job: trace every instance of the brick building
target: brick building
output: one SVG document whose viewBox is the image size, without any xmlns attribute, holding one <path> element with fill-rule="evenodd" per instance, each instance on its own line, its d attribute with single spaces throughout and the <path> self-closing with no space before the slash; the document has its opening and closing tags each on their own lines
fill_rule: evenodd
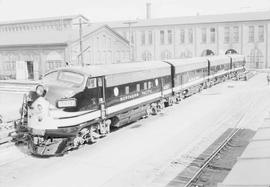
<svg viewBox="0 0 270 187">
<path fill-rule="evenodd" d="M 252 68 L 266 68 L 270 67 L 270 11 L 265 12 L 261 12 L 239 13 L 219 15 L 206 15 L 185 17 L 167 18 L 151 19 L 148 12 L 148 18 L 143 20 L 134 20 L 135 23 L 131 25 L 131 29 L 124 21 L 111 22 L 107 24 L 127 39 L 131 38 L 131 42 L 134 47 L 134 60 L 138 61 L 147 60 L 155 60 L 171 58 L 187 58 L 195 56 L 202 56 L 212 54 L 218 55 L 237 52 L 237 53 L 246 55 L 247 59 L 247 65 Z"/>
<path fill-rule="evenodd" d="M 51 69 L 69 64 L 77 64 L 81 63 L 79 31 L 79 22 L 85 23 L 82 28 L 82 47 L 84 64 L 95 64 L 114 63 L 128 61 L 129 53 L 129 42 L 109 27 L 102 24 L 90 25 L 85 17 L 81 15 L 76 15 L 74 16 L 59 17 L 28 20 L 5 22 L 0 23 L 0 79 L 26 79 L 35 80 L 39 79 L 42 74 Z"/>
</svg>

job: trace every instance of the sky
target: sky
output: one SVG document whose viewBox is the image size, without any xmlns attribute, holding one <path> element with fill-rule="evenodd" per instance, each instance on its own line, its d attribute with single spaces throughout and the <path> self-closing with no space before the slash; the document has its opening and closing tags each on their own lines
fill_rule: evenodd
<svg viewBox="0 0 270 187">
<path fill-rule="evenodd" d="M 18 20 L 25 19 L 59 16 L 81 14 L 87 17 L 92 22 L 98 22 L 120 20 L 127 20 L 139 18 L 144 20 L 146 13 L 145 8 L 147 2 L 151 2 L 151 18 L 169 17 L 192 16 L 198 14 L 202 15 L 209 14 L 218 14 L 236 12 L 240 12 L 263 11 L 270 10 L 270 0 L 0 0 L 0 21 Z"/>
</svg>

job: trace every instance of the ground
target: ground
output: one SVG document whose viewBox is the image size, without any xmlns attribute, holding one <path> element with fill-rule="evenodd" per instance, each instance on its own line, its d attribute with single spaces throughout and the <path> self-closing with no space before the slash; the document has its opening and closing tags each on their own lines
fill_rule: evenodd
<svg viewBox="0 0 270 187">
<path fill-rule="evenodd" d="M 1 92 L 0 90 L 0 115 L 2 115 L 6 122 L 7 121 L 17 119 L 19 118 L 19 109 L 22 103 L 23 97 L 23 93 L 21 92 Z"/>
<path fill-rule="evenodd" d="M 246 129 L 255 130 L 260 124 L 266 112 L 268 112 L 270 107 L 270 88 L 267 84 L 265 74 L 258 74 L 247 82 L 241 81 L 230 81 L 217 85 L 198 94 L 194 95 L 177 105 L 167 108 L 160 114 L 146 119 L 140 120 L 126 127 L 120 129 L 114 132 L 92 145 L 86 145 L 77 150 L 70 152 L 62 157 L 43 158 L 38 158 L 28 155 L 24 149 L 12 146 L 0 149 L 0 187 L 9 187 L 52 186 L 115 186 L 119 187 L 134 186 L 165 186 L 222 134 L 229 128 L 239 126 Z"/>
</svg>

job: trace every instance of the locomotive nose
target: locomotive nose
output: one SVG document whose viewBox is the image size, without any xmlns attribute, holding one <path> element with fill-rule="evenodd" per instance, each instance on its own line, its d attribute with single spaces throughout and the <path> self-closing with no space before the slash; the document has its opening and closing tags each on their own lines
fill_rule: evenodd
<svg viewBox="0 0 270 187">
<path fill-rule="evenodd" d="M 33 102 L 31 106 L 28 110 L 28 125 L 30 128 L 39 129 L 43 129 L 47 128 L 53 124 L 49 121 L 51 120 L 50 113 L 50 106 L 49 102 L 44 99 L 44 97 L 40 97 L 35 101 Z"/>
<path fill-rule="evenodd" d="M 55 86 L 50 86 L 49 85 L 48 90 L 45 96 L 45 99 L 49 101 L 49 103 L 55 106 L 56 106 L 58 100 L 60 99 L 73 97 L 75 95 L 75 91 L 72 89 L 63 87 Z"/>
</svg>

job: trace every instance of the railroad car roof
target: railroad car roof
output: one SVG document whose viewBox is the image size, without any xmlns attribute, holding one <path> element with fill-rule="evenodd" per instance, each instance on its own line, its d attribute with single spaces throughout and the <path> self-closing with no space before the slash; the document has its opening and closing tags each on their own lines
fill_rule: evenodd
<svg viewBox="0 0 270 187">
<path fill-rule="evenodd" d="M 158 69 L 167 68 L 168 64 L 165 63 L 160 61 L 149 61 L 145 62 L 137 62 L 125 63 L 111 64 L 93 65 L 83 66 L 85 67 L 79 66 L 72 66 L 68 67 L 58 68 L 58 70 L 68 70 L 73 71 L 87 75 L 94 77 L 99 76 L 105 75 L 109 75 L 123 73 L 139 71 L 145 71 L 154 69 Z"/>
<path fill-rule="evenodd" d="M 241 61 L 245 60 L 245 56 L 237 54 L 230 54 L 227 56 L 231 57 L 233 62 L 237 61 Z"/>
<path fill-rule="evenodd" d="M 150 61 L 146 62 L 142 62 L 124 63 L 115 64 L 97 65 L 83 66 L 85 67 L 77 66 L 68 67 L 62 68 L 57 69 L 60 70 L 64 70 L 76 72 L 92 77 L 105 76 L 106 80 L 107 86 L 111 86 L 144 80 L 150 79 L 163 76 L 170 75 L 171 69 L 170 70 L 170 65 L 164 62 L 158 61 Z"/>
<path fill-rule="evenodd" d="M 196 69 L 202 68 L 206 68 L 208 64 L 208 62 L 206 58 L 202 57 L 196 57 L 196 58 L 178 59 L 171 60 L 167 60 L 167 62 L 171 63 L 175 68 L 175 72 L 176 74 L 178 73 L 190 71 Z"/>
<path fill-rule="evenodd" d="M 210 66 L 217 65 L 225 64 L 229 64 L 230 63 L 230 59 L 229 56 L 225 55 L 220 55 L 222 56 L 209 56 L 205 57 L 210 61 Z"/>
</svg>

